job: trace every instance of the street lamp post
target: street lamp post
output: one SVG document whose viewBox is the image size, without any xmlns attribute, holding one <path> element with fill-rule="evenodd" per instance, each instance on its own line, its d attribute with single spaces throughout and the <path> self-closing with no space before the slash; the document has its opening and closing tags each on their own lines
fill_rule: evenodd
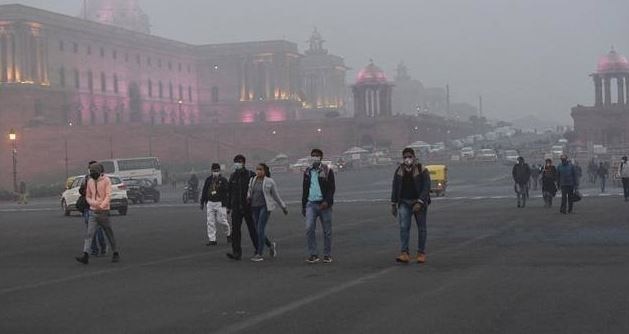
<svg viewBox="0 0 629 334">
<path fill-rule="evenodd" d="M 322 129 L 320 128 L 317 129 L 318 137 L 318 144 L 319 148 L 321 148 L 322 140 Z"/>
<path fill-rule="evenodd" d="M 11 141 L 12 145 L 12 155 L 13 171 L 12 169 L 13 175 L 13 184 L 14 192 L 18 193 L 16 192 L 18 191 L 17 180 L 17 146 L 16 142 L 17 138 L 15 129 L 11 129 L 9 133 L 9 140 Z"/>
</svg>

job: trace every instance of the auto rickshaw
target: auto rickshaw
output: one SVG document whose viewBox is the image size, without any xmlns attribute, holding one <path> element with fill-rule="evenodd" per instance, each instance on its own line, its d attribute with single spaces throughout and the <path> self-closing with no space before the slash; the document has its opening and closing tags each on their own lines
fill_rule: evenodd
<svg viewBox="0 0 629 334">
<path fill-rule="evenodd" d="M 447 178 L 448 170 L 446 165 L 427 165 L 426 168 L 429 172 L 431 180 L 431 188 L 430 192 L 435 194 L 437 197 L 441 196 L 445 196 L 447 185 Z"/>
</svg>

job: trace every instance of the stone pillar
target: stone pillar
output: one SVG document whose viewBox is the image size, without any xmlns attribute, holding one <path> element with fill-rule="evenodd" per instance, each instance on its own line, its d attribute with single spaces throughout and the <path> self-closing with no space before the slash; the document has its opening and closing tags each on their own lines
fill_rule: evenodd
<svg viewBox="0 0 629 334">
<path fill-rule="evenodd" d="M 595 106 L 602 106 L 603 104 L 603 91 L 602 87 L 603 87 L 602 79 L 598 74 L 594 74 L 596 75 L 593 75 L 593 79 L 595 87 Z"/>
<path fill-rule="evenodd" d="M 8 66 L 7 62 L 8 54 L 8 50 L 7 35 L 4 27 L 0 27 L 0 82 L 8 82 Z"/>
<path fill-rule="evenodd" d="M 629 75 L 627 75 L 624 77 L 625 83 L 625 104 L 628 105 L 629 105 Z"/>
<path fill-rule="evenodd" d="M 608 106 L 612 104 L 611 97 L 611 79 L 609 76 L 605 76 L 604 79 L 604 105 L 607 106 Z"/>
<path fill-rule="evenodd" d="M 623 76 L 619 76 L 615 79 L 617 80 L 618 92 L 618 103 L 619 105 L 623 105 L 626 103 L 625 98 L 625 94 L 624 96 L 625 91 L 624 82 L 624 78 Z"/>
</svg>

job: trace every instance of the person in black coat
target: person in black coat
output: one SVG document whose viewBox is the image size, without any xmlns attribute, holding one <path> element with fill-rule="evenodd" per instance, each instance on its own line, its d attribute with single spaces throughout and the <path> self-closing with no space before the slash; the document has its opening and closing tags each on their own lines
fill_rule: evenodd
<svg viewBox="0 0 629 334">
<path fill-rule="evenodd" d="M 552 206 L 553 199 L 556 195 L 558 189 L 557 185 L 558 179 L 558 175 L 556 167 L 552 163 L 552 159 L 546 159 L 545 164 L 541 171 L 541 179 L 543 196 L 546 208 L 551 208 Z"/>
<path fill-rule="evenodd" d="M 201 210 L 207 209 L 207 231 L 209 240 L 207 246 L 214 246 L 218 244 L 216 240 L 216 223 L 224 226 L 226 230 L 227 242 L 231 242 L 231 227 L 227 218 L 227 204 L 229 192 L 229 184 L 227 179 L 220 174 L 221 168 L 218 163 L 213 163 L 211 167 L 212 174 L 205 180 L 201 196 L 200 205 Z"/>
<path fill-rule="evenodd" d="M 524 208 L 526 205 L 526 200 L 528 197 L 528 191 L 529 183 L 531 175 L 531 171 L 529 165 L 525 163 L 524 157 L 518 157 L 518 163 L 513 167 L 512 172 L 513 179 L 515 183 L 514 188 L 517 195 L 517 207 L 520 208 L 520 207 Z"/>
</svg>

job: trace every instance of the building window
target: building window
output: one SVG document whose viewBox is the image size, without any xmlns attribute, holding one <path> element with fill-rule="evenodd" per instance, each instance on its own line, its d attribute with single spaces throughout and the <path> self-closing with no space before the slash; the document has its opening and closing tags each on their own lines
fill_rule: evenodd
<svg viewBox="0 0 629 334">
<path fill-rule="evenodd" d="M 59 49 L 62 53 L 64 50 L 64 43 L 63 41 L 59 41 Z"/>
<path fill-rule="evenodd" d="M 192 101 L 192 87 L 190 86 L 188 86 L 188 97 L 189 101 Z"/>
<path fill-rule="evenodd" d="M 183 86 L 180 84 L 178 88 L 179 88 L 179 100 L 183 100 Z"/>
<path fill-rule="evenodd" d="M 103 114 L 103 118 L 104 124 L 109 124 L 109 112 L 107 111 L 106 110 Z"/>
<path fill-rule="evenodd" d="M 91 55 L 92 51 L 91 46 L 88 45 L 86 49 L 86 51 L 87 55 Z"/>
<path fill-rule="evenodd" d="M 101 91 L 104 92 L 106 91 L 106 76 L 104 72 L 101 72 Z"/>
<path fill-rule="evenodd" d="M 169 85 L 169 96 L 171 101 L 174 100 L 173 87 L 172 82 L 170 82 Z"/>
<path fill-rule="evenodd" d="M 90 92 L 93 92 L 93 74 L 90 70 L 88 73 L 88 88 Z"/>
<path fill-rule="evenodd" d="M 114 91 L 116 94 L 120 92 L 119 91 L 118 78 L 116 74 L 114 74 L 113 79 L 113 85 Z"/>
<path fill-rule="evenodd" d="M 114 60 L 117 59 L 117 52 L 115 49 L 112 53 L 112 56 Z"/>
<path fill-rule="evenodd" d="M 77 70 L 75 70 L 74 73 L 75 84 L 75 88 L 78 89 L 80 88 L 80 72 Z"/>
<path fill-rule="evenodd" d="M 79 52 L 79 48 L 78 43 L 73 43 L 73 51 L 75 54 Z"/>
<path fill-rule="evenodd" d="M 66 85 L 65 68 L 63 67 L 61 67 L 59 73 L 59 82 L 61 87 L 65 87 Z"/>
<path fill-rule="evenodd" d="M 218 103 L 219 101 L 219 87 L 216 86 L 212 88 L 211 98 L 212 102 L 213 103 Z"/>
<path fill-rule="evenodd" d="M 160 80 L 158 86 L 159 93 L 159 97 L 160 99 L 163 98 L 163 84 Z"/>
<path fill-rule="evenodd" d="M 150 80 L 148 80 L 148 96 L 151 97 L 153 96 L 152 81 Z"/>
</svg>

